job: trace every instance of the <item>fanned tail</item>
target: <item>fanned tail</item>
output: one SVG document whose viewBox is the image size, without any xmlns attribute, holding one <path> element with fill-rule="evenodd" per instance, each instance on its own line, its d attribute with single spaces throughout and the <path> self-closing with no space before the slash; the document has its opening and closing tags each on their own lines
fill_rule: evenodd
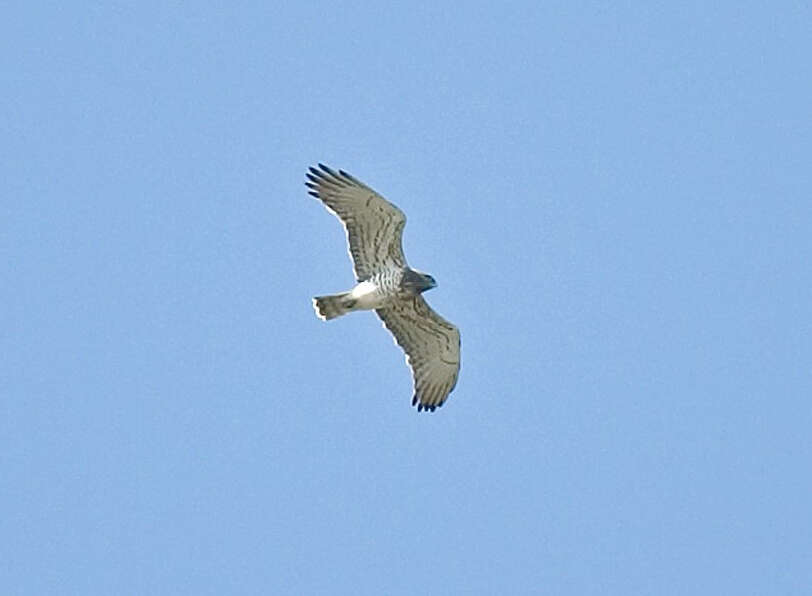
<svg viewBox="0 0 812 596">
<path fill-rule="evenodd" d="M 353 310 L 356 300 L 350 297 L 350 292 L 345 292 L 340 294 L 325 296 L 321 296 L 313 298 L 313 305 L 318 317 L 323 320 L 330 320 L 343 315 Z"/>
</svg>

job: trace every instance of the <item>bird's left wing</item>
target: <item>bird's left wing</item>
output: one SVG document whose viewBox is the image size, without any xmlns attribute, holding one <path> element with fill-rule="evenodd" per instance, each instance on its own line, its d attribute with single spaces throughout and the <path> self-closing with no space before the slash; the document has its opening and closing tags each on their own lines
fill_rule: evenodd
<svg viewBox="0 0 812 596">
<path fill-rule="evenodd" d="M 309 194 L 321 200 L 329 210 L 339 218 L 345 227 L 350 252 L 357 280 L 361 282 L 387 267 L 402 268 L 406 263 L 402 248 L 402 232 L 407 219 L 402 211 L 366 185 L 342 170 L 337 172 L 320 163 L 318 168 L 311 168 L 307 174 Z"/>
<path fill-rule="evenodd" d="M 444 319 L 431 308 L 421 296 L 392 301 L 387 307 L 375 310 L 384 325 L 393 335 L 396 343 L 406 352 L 406 360 L 412 371 L 414 383 L 414 393 L 412 404 L 418 406 L 418 411 L 425 410 L 432 411 L 443 404 L 456 384 L 460 367 L 460 336 L 458 328 Z"/>
</svg>

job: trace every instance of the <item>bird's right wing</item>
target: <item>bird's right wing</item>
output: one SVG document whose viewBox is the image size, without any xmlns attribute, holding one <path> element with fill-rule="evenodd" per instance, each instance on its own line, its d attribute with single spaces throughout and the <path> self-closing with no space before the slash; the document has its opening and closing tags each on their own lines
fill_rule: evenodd
<svg viewBox="0 0 812 596">
<path fill-rule="evenodd" d="M 357 281 L 363 281 L 385 268 L 392 267 L 403 268 L 406 262 L 402 249 L 402 232 L 407 219 L 402 211 L 373 190 L 342 170 L 337 172 L 319 163 L 319 169 L 311 167 L 305 184 L 310 188 L 309 194 L 321 200 L 329 210 L 339 218 L 345 227 L 349 248 Z"/>
<path fill-rule="evenodd" d="M 393 335 L 396 343 L 406 352 L 406 360 L 412 371 L 414 383 L 414 393 L 412 404 L 418 406 L 418 411 L 425 410 L 432 411 L 443 404 L 456 384 L 460 368 L 460 334 L 458 328 L 447 321 L 430 308 L 421 295 L 415 297 L 394 301 L 387 307 L 375 310 L 384 325 Z"/>
</svg>

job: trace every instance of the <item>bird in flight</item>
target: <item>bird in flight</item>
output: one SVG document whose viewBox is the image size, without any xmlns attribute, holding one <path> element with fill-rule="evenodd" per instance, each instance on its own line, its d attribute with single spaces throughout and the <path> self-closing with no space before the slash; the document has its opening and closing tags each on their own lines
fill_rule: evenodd
<svg viewBox="0 0 812 596">
<path fill-rule="evenodd" d="M 374 310 L 404 352 L 413 377 L 414 389 L 412 404 L 420 411 L 432 411 L 442 406 L 456 384 L 460 367 L 460 336 L 458 328 L 444 319 L 428 306 L 421 294 L 437 285 L 433 277 L 408 266 L 402 248 L 402 234 L 406 221 L 405 213 L 362 182 L 341 170 L 337 172 L 320 163 L 318 168 L 310 168 L 305 183 L 311 195 L 321 200 L 329 211 L 338 217 L 345 229 L 357 284 L 352 290 L 338 294 L 315 297 L 313 303 L 317 316 L 323 320 L 329 320 L 356 310 Z"/>
</svg>

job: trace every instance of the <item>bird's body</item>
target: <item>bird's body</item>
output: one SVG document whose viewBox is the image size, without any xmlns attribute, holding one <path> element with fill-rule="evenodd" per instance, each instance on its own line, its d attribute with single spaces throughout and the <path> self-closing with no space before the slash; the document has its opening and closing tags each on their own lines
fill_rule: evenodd
<svg viewBox="0 0 812 596">
<path fill-rule="evenodd" d="M 313 301 L 317 316 L 323 320 L 328 320 L 355 310 L 373 310 L 387 306 L 387 302 L 397 295 L 400 282 L 402 275 L 402 271 L 392 269 L 373 275 L 370 279 L 360 282 L 350 291 L 335 295 L 315 297 Z"/>
<path fill-rule="evenodd" d="M 400 276 L 392 275 L 378 274 L 369 280 L 360 282 L 351 290 L 350 295 L 356 302 L 355 310 L 373 310 L 385 306 L 387 300 L 395 291 Z"/>
<path fill-rule="evenodd" d="M 406 219 L 402 212 L 370 188 L 343 171 L 335 172 L 320 163 L 320 169 L 312 168 L 307 175 L 310 194 L 321 200 L 343 223 L 347 233 L 349 248 L 358 283 L 352 290 L 339 294 L 317 297 L 312 300 L 318 317 L 324 320 L 329 320 L 356 310 L 374 310 L 406 353 L 406 358 L 414 376 L 415 390 L 412 402 L 418 409 L 431 411 L 442 405 L 456 384 L 460 365 L 460 338 L 458 329 L 434 312 L 420 295 L 437 285 L 433 277 L 408 267 L 401 245 L 402 232 Z"/>
<path fill-rule="evenodd" d="M 317 297 L 313 299 L 317 315 L 324 320 L 328 320 L 355 310 L 375 310 L 387 307 L 398 301 L 415 297 L 422 292 L 435 286 L 433 278 L 406 267 L 386 269 L 373 275 L 367 280 L 361 281 L 350 291 L 334 295 Z M 330 304 L 334 307 L 332 311 Z"/>
</svg>

